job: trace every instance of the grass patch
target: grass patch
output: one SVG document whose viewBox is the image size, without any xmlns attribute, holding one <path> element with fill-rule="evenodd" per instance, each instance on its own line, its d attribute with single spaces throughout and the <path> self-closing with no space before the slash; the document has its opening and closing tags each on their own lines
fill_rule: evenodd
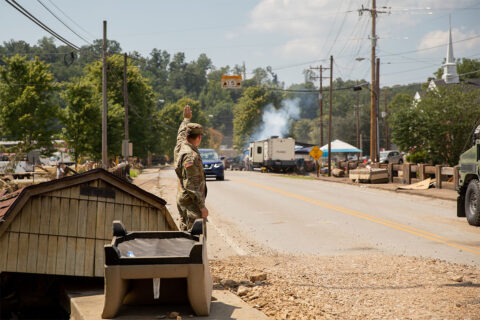
<svg viewBox="0 0 480 320">
<path fill-rule="evenodd" d="M 138 177 L 138 176 L 140 172 L 138 169 L 131 168 L 129 172 L 129 174 L 131 178 L 135 178 Z"/>
</svg>

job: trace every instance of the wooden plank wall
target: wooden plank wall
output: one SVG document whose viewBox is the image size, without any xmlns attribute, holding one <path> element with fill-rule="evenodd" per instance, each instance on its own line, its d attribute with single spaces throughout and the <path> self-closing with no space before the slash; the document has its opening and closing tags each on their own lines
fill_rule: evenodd
<svg viewBox="0 0 480 320">
<path fill-rule="evenodd" d="M 86 184 L 93 187 L 115 189 L 115 199 L 98 196 L 85 196 L 80 194 L 80 185 L 70 187 L 60 190 L 32 197 L 17 215 L 6 231 L 0 238 L 0 271 L 96 277 L 103 277 L 104 267 L 104 245 L 110 243 L 112 238 L 112 220 L 122 220 L 127 230 L 137 230 L 141 231 L 154 230 L 170 230 L 164 214 L 169 214 L 165 207 L 158 209 L 139 199 L 108 184 L 99 179 Z"/>
</svg>

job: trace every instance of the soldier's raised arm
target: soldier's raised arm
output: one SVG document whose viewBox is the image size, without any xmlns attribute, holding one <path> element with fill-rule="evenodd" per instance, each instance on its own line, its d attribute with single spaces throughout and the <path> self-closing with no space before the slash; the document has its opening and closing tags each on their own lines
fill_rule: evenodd
<svg viewBox="0 0 480 320">
<path fill-rule="evenodd" d="M 192 113 L 191 108 L 188 104 L 184 108 L 183 115 L 184 119 L 181 124 L 178 130 L 177 136 L 177 140 L 176 145 L 174 151 L 174 160 L 176 163 L 176 159 L 182 143 L 186 142 L 187 136 L 187 131 L 186 133 L 187 125 L 192 117 Z"/>
</svg>

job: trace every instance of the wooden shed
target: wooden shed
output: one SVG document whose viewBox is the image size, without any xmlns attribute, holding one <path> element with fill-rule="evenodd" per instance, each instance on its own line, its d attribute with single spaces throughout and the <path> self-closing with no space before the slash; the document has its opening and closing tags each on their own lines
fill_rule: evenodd
<svg viewBox="0 0 480 320">
<path fill-rule="evenodd" d="M 164 200 L 102 169 L 96 169 L 84 173 L 30 186 L 0 198 L 0 272 L 14 272 L 93 277 L 104 277 L 104 245 L 112 241 L 112 220 L 122 220 L 128 230 L 154 230 L 158 231 L 178 229 L 166 207 Z"/>
</svg>

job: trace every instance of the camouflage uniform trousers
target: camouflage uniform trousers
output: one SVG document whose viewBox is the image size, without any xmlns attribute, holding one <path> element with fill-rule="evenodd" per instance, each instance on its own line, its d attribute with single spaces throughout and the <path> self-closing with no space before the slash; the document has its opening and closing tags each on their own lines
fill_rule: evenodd
<svg viewBox="0 0 480 320">
<path fill-rule="evenodd" d="M 177 201 L 177 206 L 179 214 L 180 214 L 181 222 L 180 228 L 182 231 L 186 231 L 191 229 L 195 220 L 200 218 L 202 217 L 201 213 L 195 205 L 189 205 L 185 206 L 180 204 Z"/>
</svg>

